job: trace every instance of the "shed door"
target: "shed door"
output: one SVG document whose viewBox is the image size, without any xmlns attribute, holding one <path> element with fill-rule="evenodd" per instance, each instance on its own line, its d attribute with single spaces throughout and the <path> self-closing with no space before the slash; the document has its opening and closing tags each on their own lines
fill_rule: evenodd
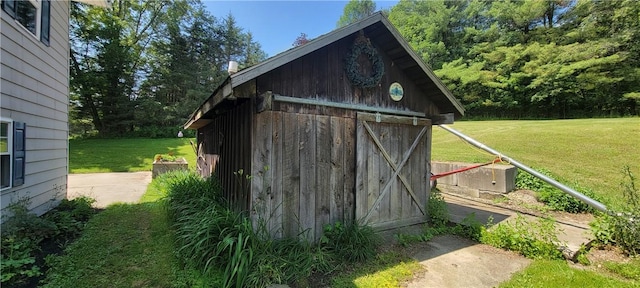
<svg viewBox="0 0 640 288">
<path fill-rule="evenodd" d="M 431 124 L 430 119 L 393 116 L 384 116 L 377 114 L 358 113 L 357 119 L 356 178 L 356 219 L 379 230 L 387 229 L 425 222 L 427 216 L 426 205 L 430 189 L 428 179 L 429 171 Z"/>
</svg>

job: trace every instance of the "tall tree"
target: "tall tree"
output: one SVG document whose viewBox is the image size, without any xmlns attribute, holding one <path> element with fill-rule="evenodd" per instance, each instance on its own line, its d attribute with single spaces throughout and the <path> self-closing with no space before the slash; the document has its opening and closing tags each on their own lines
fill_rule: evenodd
<svg viewBox="0 0 640 288">
<path fill-rule="evenodd" d="M 108 10 L 84 6 L 76 3 L 73 4 L 70 22 L 71 26 L 71 67 L 70 72 L 72 97 L 78 103 L 83 114 L 89 114 L 98 132 L 106 136 L 123 134 L 133 129 L 133 107 L 130 100 L 136 97 L 137 72 L 145 63 L 144 52 L 156 31 L 157 20 L 165 11 L 167 1 L 127 1 L 121 0 L 112 2 L 112 8 Z"/>
<path fill-rule="evenodd" d="M 350 0 L 345 6 L 342 14 L 337 23 L 337 27 L 342 27 L 355 22 L 364 18 L 372 14 L 376 11 L 376 5 L 374 1 L 370 0 Z"/>
</svg>

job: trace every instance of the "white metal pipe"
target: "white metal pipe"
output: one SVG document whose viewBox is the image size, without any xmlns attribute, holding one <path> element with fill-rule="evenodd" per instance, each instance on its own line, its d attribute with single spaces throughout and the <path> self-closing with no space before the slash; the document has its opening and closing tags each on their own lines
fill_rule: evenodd
<svg viewBox="0 0 640 288">
<path fill-rule="evenodd" d="M 505 155 L 477 141 L 470 137 L 465 135 L 458 131 L 444 125 L 438 125 L 443 129 L 459 137 L 469 143 L 479 148 L 497 156 L 502 160 L 511 164 L 519 168 L 544 181 L 575 198 L 576 198 L 596 209 L 603 212 L 609 212 L 605 205 L 557 181 L 552 178 L 537 171 Z"/>
</svg>

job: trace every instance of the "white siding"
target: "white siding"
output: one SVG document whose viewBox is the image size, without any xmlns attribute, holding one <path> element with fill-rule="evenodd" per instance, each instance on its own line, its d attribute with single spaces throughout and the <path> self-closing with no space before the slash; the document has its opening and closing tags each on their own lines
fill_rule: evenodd
<svg viewBox="0 0 640 288">
<path fill-rule="evenodd" d="M 69 1 L 51 1 L 50 47 L 45 45 L 20 26 L 3 11 L 1 11 L 0 43 L 1 81 L 0 116 L 26 123 L 26 152 L 25 183 L 20 186 L 2 191 L 0 204 L 4 215 L 4 208 L 16 200 L 26 197 L 31 198 L 31 210 L 40 215 L 54 207 L 59 200 L 66 198 L 68 165 L 68 144 L 69 58 Z"/>
</svg>

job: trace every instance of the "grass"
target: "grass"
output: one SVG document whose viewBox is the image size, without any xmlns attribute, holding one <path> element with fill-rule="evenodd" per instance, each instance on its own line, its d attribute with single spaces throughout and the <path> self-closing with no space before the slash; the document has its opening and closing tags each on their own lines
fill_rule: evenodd
<svg viewBox="0 0 640 288">
<path fill-rule="evenodd" d="M 619 184 L 622 178 L 622 167 L 628 164 L 636 175 L 640 175 L 640 145 L 636 144 L 640 136 L 640 118 L 634 118 L 596 119 L 517 121 L 465 121 L 457 122 L 451 127 L 520 162 L 531 167 L 545 168 L 554 174 L 570 182 L 565 184 L 571 186 L 577 181 L 580 185 L 590 188 L 599 196 L 614 207 L 618 207 L 624 202 Z M 471 146 L 445 130 L 433 127 L 432 159 L 441 161 L 486 162 L 496 157 Z"/>
<path fill-rule="evenodd" d="M 70 173 L 86 173 L 121 172 L 152 171 L 153 155 L 160 154 L 165 154 L 171 152 L 176 156 L 185 158 L 191 167 L 195 167 L 196 156 L 189 141 L 195 141 L 195 139 L 181 138 L 167 138 L 161 139 L 139 138 L 123 138 L 119 139 L 75 139 L 69 140 L 69 167 Z"/>
<path fill-rule="evenodd" d="M 618 288 L 633 287 L 639 287 L 640 283 L 608 277 L 596 272 L 587 270 L 582 270 L 571 268 L 565 261 L 559 260 L 539 260 L 534 262 L 527 268 L 523 271 L 516 273 L 509 281 L 502 283 L 499 287 L 503 288 L 518 287 L 516 288 L 527 287 L 564 287 L 569 288 L 573 287 L 577 288 L 598 287 L 596 288 L 614 287 Z"/>
<path fill-rule="evenodd" d="M 89 222 L 83 236 L 68 248 L 64 256 L 57 257 L 52 268 L 48 273 L 47 287 L 170 287 L 174 281 L 176 268 L 174 263 L 172 239 L 164 211 L 161 206 L 154 203 L 143 203 L 145 204 L 127 205 L 123 204 L 113 205 L 97 215 Z"/>
<path fill-rule="evenodd" d="M 175 256 L 173 232 L 170 226 L 162 199 L 165 195 L 162 190 L 164 182 L 155 180 L 148 187 L 139 204 L 116 204 L 108 207 L 88 222 L 84 233 L 80 239 L 70 245 L 62 256 L 55 257 L 51 260 L 52 268 L 47 272 L 46 287 L 207 287 L 206 283 L 216 282 L 215 279 L 206 279 L 199 273 L 193 270 L 185 269 Z"/>
<path fill-rule="evenodd" d="M 357 265 L 355 269 L 341 273 L 332 279 L 332 287 L 401 287 L 401 283 L 413 279 L 413 275 L 417 274 L 425 270 L 423 266 L 415 260 L 403 254 L 396 251 L 387 251 L 377 255 L 374 260 L 369 261 L 361 265 Z"/>
</svg>

